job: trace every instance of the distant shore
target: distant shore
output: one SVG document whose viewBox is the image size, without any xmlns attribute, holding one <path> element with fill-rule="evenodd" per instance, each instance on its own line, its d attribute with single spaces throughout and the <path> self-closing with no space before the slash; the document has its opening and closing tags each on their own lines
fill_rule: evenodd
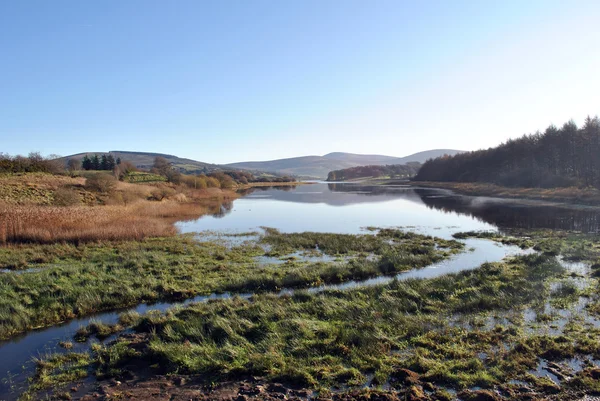
<svg viewBox="0 0 600 401">
<path fill-rule="evenodd" d="M 256 182 L 245 184 L 241 184 L 235 187 L 237 189 L 246 189 L 256 187 L 271 187 L 292 186 L 314 184 L 316 181 L 297 181 L 293 182 Z"/>
<path fill-rule="evenodd" d="M 490 196 L 504 198 L 516 198 L 580 204 L 591 206 L 600 206 L 600 190 L 593 188 L 579 188 L 575 187 L 557 188 L 512 188 L 483 183 L 434 182 L 412 181 L 407 183 L 413 186 L 432 188 L 436 188 L 449 189 L 461 194 L 473 196 Z"/>
</svg>

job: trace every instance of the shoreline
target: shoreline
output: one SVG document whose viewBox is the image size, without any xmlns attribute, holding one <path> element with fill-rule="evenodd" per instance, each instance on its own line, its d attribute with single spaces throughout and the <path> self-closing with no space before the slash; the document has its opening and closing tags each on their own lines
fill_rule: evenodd
<svg viewBox="0 0 600 401">
<path fill-rule="evenodd" d="M 473 183 L 437 182 L 409 181 L 410 185 L 428 188 L 436 188 L 452 190 L 459 194 L 473 196 L 489 196 L 501 198 L 516 199 L 526 199 L 589 206 L 600 206 L 600 190 L 594 188 L 582 189 L 573 187 L 561 188 L 513 188 L 498 186 L 493 184 Z"/>
<path fill-rule="evenodd" d="M 316 181 L 297 181 L 293 182 L 256 182 L 245 184 L 241 184 L 233 188 L 237 190 L 242 190 L 251 188 L 256 187 L 272 187 L 291 186 L 304 185 L 308 185 L 316 183 Z"/>
<path fill-rule="evenodd" d="M 486 197 L 492 197 L 508 199 L 523 199 L 581 206 L 600 207 L 600 190 L 593 188 L 586 188 L 584 189 L 575 187 L 553 188 L 515 188 L 499 186 L 494 184 L 480 183 L 421 181 L 398 180 L 386 178 L 367 178 L 360 180 L 351 180 L 335 183 L 361 184 L 368 185 L 384 185 L 403 184 L 408 186 L 426 188 L 433 188 L 451 190 L 462 195 Z"/>
</svg>

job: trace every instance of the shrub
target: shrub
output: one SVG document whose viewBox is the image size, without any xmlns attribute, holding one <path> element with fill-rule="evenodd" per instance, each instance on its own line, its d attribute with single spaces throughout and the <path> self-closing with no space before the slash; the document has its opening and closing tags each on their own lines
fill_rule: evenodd
<svg viewBox="0 0 600 401">
<path fill-rule="evenodd" d="M 163 186 L 161 186 L 152 191 L 151 195 L 152 199 L 160 201 L 175 195 L 176 191 L 173 189 L 169 187 Z"/>
<path fill-rule="evenodd" d="M 78 192 L 70 188 L 66 187 L 63 187 L 56 190 L 54 194 L 54 205 L 59 206 L 71 206 L 79 204 L 81 202 L 81 198 Z"/>
<path fill-rule="evenodd" d="M 109 174 L 101 173 L 103 174 L 96 174 L 87 178 L 85 188 L 95 192 L 106 193 L 112 192 L 116 186 L 118 180 L 113 176 Z"/>
</svg>

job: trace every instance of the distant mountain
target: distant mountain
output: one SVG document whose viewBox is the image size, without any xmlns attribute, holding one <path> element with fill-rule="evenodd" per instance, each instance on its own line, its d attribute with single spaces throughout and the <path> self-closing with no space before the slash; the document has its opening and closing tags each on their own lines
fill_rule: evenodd
<svg viewBox="0 0 600 401">
<path fill-rule="evenodd" d="M 85 155 L 92 156 L 96 154 L 100 157 L 103 155 L 112 155 L 115 159 L 119 158 L 124 161 L 129 161 L 137 167 L 141 169 L 148 169 L 152 168 L 155 158 L 158 156 L 165 158 L 175 167 L 186 173 L 194 174 L 203 173 L 209 173 L 216 170 L 229 170 L 230 168 L 214 164 L 205 163 L 190 159 L 182 158 L 173 155 L 157 153 L 122 151 L 110 151 L 108 152 L 92 152 L 80 153 L 64 157 L 65 162 L 70 159 L 82 160 Z"/>
<path fill-rule="evenodd" d="M 454 155 L 463 151 L 447 149 L 437 149 L 417 153 L 406 157 L 397 157 L 378 155 L 367 155 L 337 152 L 327 154 L 323 156 L 307 156 L 267 161 L 240 162 L 223 165 L 212 164 L 160 153 L 124 151 L 92 152 L 79 153 L 62 158 L 65 162 L 69 159 L 81 160 L 85 155 L 92 156 L 96 154 L 100 156 L 109 154 L 124 161 L 128 161 L 141 169 L 149 169 L 153 166 L 154 160 L 157 156 L 163 157 L 183 172 L 190 174 L 209 173 L 216 170 L 232 170 L 237 169 L 255 172 L 266 172 L 284 175 L 288 175 L 305 178 L 325 179 L 330 171 L 365 165 L 405 164 L 412 161 L 423 163 L 428 159 L 437 157 L 445 154 Z"/>
<path fill-rule="evenodd" d="M 438 157 L 445 154 L 452 155 L 464 152 L 459 150 L 445 149 L 436 149 L 417 153 L 403 157 L 398 157 L 379 155 L 367 155 L 337 152 L 327 154 L 323 156 L 308 156 L 273 160 L 269 161 L 262 161 L 240 162 L 225 165 L 231 168 L 247 169 L 273 172 L 281 174 L 310 178 L 325 179 L 330 171 L 344 169 L 352 167 L 368 165 L 403 164 L 410 162 L 416 162 L 423 163 L 429 159 Z"/>
</svg>

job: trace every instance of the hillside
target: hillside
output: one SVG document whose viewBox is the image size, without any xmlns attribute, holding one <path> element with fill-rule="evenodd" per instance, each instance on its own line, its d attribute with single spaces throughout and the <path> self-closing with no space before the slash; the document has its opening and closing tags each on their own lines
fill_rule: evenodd
<svg viewBox="0 0 600 401">
<path fill-rule="evenodd" d="M 415 162 L 424 163 L 427 159 L 438 157 L 445 154 L 454 155 L 463 151 L 448 149 L 436 149 L 417 153 L 403 157 L 398 157 L 379 155 L 367 155 L 338 152 L 330 153 L 323 156 L 309 156 L 263 161 L 242 162 L 227 164 L 228 167 L 235 168 L 277 172 L 277 173 L 305 177 L 325 179 L 330 171 L 347 169 L 348 168 L 367 165 L 390 165 L 405 164 L 409 162 Z"/>
<path fill-rule="evenodd" d="M 468 182 L 489 183 L 509 187 L 549 188 L 579 186 L 600 188 L 600 118 L 588 118 L 580 129 L 572 120 L 560 128 L 549 126 L 543 134 L 539 132 L 509 141 L 493 148 L 430 160 L 424 164 L 414 179 L 420 181 L 458 182 Z"/>
<path fill-rule="evenodd" d="M 421 164 L 417 162 L 410 162 L 406 164 L 388 165 L 372 165 L 352 167 L 347 169 L 337 170 L 332 171 L 328 173 L 327 181 L 341 181 L 362 179 L 369 178 L 391 178 L 406 179 L 415 176 L 421 166 Z"/>
<path fill-rule="evenodd" d="M 107 152 L 88 152 L 69 155 L 61 159 L 66 160 L 73 159 L 81 161 L 85 155 L 92 156 L 96 154 L 99 156 L 111 154 L 115 159 L 119 158 L 122 160 L 130 162 L 140 169 L 150 169 L 153 165 L 155 158 L 159 156 L 168 160 L 176 168 L 185 173 L 191 174 L 206 173 L 225 168 L 222 166 L 201 162 L 194 160 L 179 157 L 167 154 L 143 152 L 117 151 L 111 151 Z"/>
</svg>

